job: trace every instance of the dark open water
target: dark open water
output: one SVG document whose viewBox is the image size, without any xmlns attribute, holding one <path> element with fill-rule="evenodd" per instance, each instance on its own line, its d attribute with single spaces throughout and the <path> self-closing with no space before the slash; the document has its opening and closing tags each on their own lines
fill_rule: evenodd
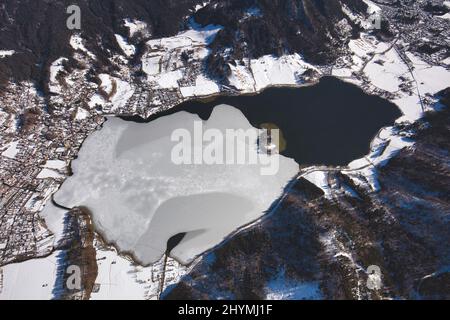
<svg viewBox="0 0 450 320">
<path fill-rule="evenodd" d="M 326 77 L 321 79 L 319 83 L 313 86 L 296 88 L 270 88 L 257 95 L 229 96 L 221 96 L 205 101 L 188 101 L 174 108 L 146 119 L 135 116 L 121 118 L 128 121 L 147 122 L 180 111 L 185 111 L 197 114 L 205 120 L 209 117 L 214 107 L 220 104 L 228 104 L 241 110 L 253 126 L 258 127 L 265 123 L 272 123 L 278 126 L 282 132 L 287 144 L 286 148 L 281 154 L 295 159 L 299 164 L 318 165 L 344 165 L 367 154 L 371 140 L 382 127 L 394 124 L 395 120 L 401 116 L 399 109 L 392 103 L 382 98 L 365 94 L 362 90 L 355 86 L 332 77 Z"/>
</svg>

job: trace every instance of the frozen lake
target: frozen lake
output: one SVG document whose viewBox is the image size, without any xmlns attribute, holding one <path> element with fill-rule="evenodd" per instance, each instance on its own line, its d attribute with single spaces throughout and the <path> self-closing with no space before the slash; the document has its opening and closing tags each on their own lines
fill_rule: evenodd
<svg viewBox="0 0 450 320">
<path fill-rule="evenodd" d="M 262 216 L 282 194 L 285 187 L 298 171 L 298 164 L 292 159 L 276 154 L 258 154 L 257 140 L 236 140 L 241 146 L 248 146 L 249 151 L 266 159 L 277 159 L 277 171 L 269 175 L 261 174 L 266 162 L 250 164 L 175 164 L 171 154 L 175 143 L 170 139 L 174 131 L 182 129 L 194 136 L 195 125 L 202 122 L 205 133 L 209 128 L 223 133 L 230 129 L 253 129 L 242 113 L 234 107 L 222 105 L 216 107 L 208 120 L 204 122 L 196 115 L 182 111 L 144 124 L 124 121 L 118 118 L 108 118 L 102 129 L 88 137 L 72 165 L 73 175 L 67 179 L 54 197 L 56 202 L 66 207 L 86 206 L 92 213 L 95 226 L 108 240 L 116 243 L 122 251 L 131 251 L 144 265 L 158 261 L 166 250 L 168 240 L 175 235 L 182 233 L 186 234 L 179 244 L 171 251 L 171 256 L 186 264 L 196 256 L 219 243 L 228 235 L 240 227 Z"/>
<path fill-rule="evenodd" d="M 144 264 L 150 264 L 160 259 L 167 249 L 169 239 L 177 236 L 178 241 L 170 244 L 171 256 L 186 264 L 198 255 L 218 244 L 234 231 L 264 215 L 282 194 L 284 189 L 298 172 L 298 164 L 344 165 L 368 153 L 370 142 L 380 128 L 394 123 L 401 113 L 394 105 L 378 97 L 368 95 L 356 87 L 332 78 L 324 78 L 315 86 L 299 88 L 273 88 L 255 96 L 219 97 L 206 102 L 192 101 L 146 120 L 136 117 L 108 118 L 102 129 L 88 137 L 72 165 L 73 176 L 68 178 L 54 197 L 57 203 L 66 207 L 85 206 L 92 212 L 94 224 L 108 241 L 116 243 L 121 250 L 131 252 Z M 195 129 L 199 122 L 204 130 L 213 129 L 225 135 L 227 129 L 253 129 L 265 126 L 280 128 L 282 140 L 282 154 L 264 154 L 260 160 L 278 159 L 276 174 L 263 175 L 261 170 L 267 166 L 262 163 L 228 165 L 204 163 L 178 164 L 173 161 L 173 133 L 181 129 L 195 137 Z M 258 155 L 257 138 L 237 142 L 249 148 L 252 155 Z M 202 147 L 212 144 L 204 141 Z"/>
</svg>

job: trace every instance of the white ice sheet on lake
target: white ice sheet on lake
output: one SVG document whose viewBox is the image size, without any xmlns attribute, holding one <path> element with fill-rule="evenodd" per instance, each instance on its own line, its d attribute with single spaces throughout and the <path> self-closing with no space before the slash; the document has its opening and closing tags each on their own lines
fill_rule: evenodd
<svg viewBox="0 0 450 320">
<path fill-rule="evenodd" d="M 201 120 L 197 116 L 184 111 L 145 124 L 129 122 L 116 118 L 109 118 L 102 129 L 89 136 L 72 165 L 74 175 L 68 178 L 54 197 L 58 203 L 67 207 L 84 206 L 91 210 L 96 227 L 108 240 L 116 243 L 122 251 L 131 251 L 143 264 L 150 264 L 158 260 L 166 250 L 167 240 L 178 233 L 188 234 L 172 251 L 171 256 L 186 264 L 206 250 L 218 244 L 231 233 L 240 227 L 261 217 L 282 194 L 284 188 L 298 172 L 298 166 L 294 160 L 278 155 L 263 155 L 267 157 L 279 157 L 279 170 L 276 175 L 261 175 L 261 165 L 175 165 L 170 159 L 172 148 L 176 143 L 169 139 L 175 129 L 185 128 L 193 134 L 193 122 Z M 204 129 L 215 128 L 223 132 L 227 129 L 247 129 L 252 127 L 240 111 L 230 106 L 215 107 L 210 119 L 203 123 Z"/>
</svg>

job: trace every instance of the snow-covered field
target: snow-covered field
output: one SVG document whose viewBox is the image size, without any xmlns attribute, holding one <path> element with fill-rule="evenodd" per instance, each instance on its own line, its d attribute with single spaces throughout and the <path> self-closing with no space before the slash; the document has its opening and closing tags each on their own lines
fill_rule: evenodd
<svg viewBox="0 0 450 320">
<path fill-rule="evenodd" d="M 101 81 L 100 89 L 107 95 L 107 97 L 100 95 L 102 94 L 97 93 L 93 96 L 91 98 L 88 104 L 91 108 L 97 105 L 105 106 L 105 105 L 109 106 L 111 111 L 118 110 L 124 107 L 133 94 L 135 89 L 128 83 L 116 77 L 111 76 L 106 74 L 100 74 L 99 77 Z"/>
<path fill-rule="evenodd" d="M 324 193 L 326 197 L 330 197 L 330 186 L 328 185 L 327 172 L 323 171 L 314 171 L 305 175 L 304 174 L 304 178 L 313 184 L 321 189 Z"/>
<path fill-rule="evenodd" d="M 16 52 L 13 50 L 0 50 L 0 60 L 1 58 L 5 58 L 5 57 L 13 55 Z"/>
<path fill-rule="evenodd" d="M 151 40 L 146 43 L 150 51 L 142 59 L 142 69 L 147 75 L 148 81 L 156 87 L 167 89 L 179 88 L 183 97 L 187 97 L 207 95 L 220 92 L 219 87 L 213 80 L 207 78 L 200 72 L 194 76 L 190 75 L 195 79 L 190 79 L 191 85 L 183 84 L 179 82 L 187 77 L 187 70 L 193 67 L 183 62 L 182 55 L 189 55 L 190 60 L 200 64 L 209 54 L 209 50 L 207 47 L 223 27 L 211 25 L 202 28 L 191 21 L 191 29 L 183 32 L 173 37 Z"/>
<path fill-rule="evenodd" d="M 187 273 L 193 268 L 183 266 L 171 258 L 167 259 L 164 273 L 164 258 L 162 258 L 151 266 L 145 267 L 138 265 L 130 259 L 120 255 L 115 248 L 104 248 L 97 245 L 98 275 L 95 282 L 96 288 L 91 295 L 91 300 L 138 300 L 147 299 L 154 300 L 159 298 L 160 291 L 177 282 Z M 163 282 L 163 288 L 160 287 Z"/>
<path fill-rule="evenodd" d="M 241 64 L 237 63 L 236 66 L 230 65 L 232 73 L 229 79 L 230 85 L 242 92 L 258 92 L 270 86 L 285 85 L 298 85 L 302 84 L 301 76 L 308 70 L 314 70 L 319 73 L 318 69 L 312 65 L 305 62 L 301 56 L 296 54 L 279 57 L 269 55 L 257 59 L 251 59 L 245 64 Z"/>
<path fill-rule="evenodd" d="M 8 158 L 14 159 L 18 153 L 19 151 L 18 147 L 19 141 L 13 141 L 8 144 L 6 148 L 2 153 L 1 155 Z"/>
<path fill-rule="evenodd" d="M 34 259 L 23 262 L 10 264 L 2 267 L 0 267 L 0 277 L 2 280 L 3 285 L 0 289 L 0 300 L 50 300 L 53 296 L 52 291 L 56 280 L 57 262 L 58 251 L 57 251 L 47 257 Z"/>
</svg>

